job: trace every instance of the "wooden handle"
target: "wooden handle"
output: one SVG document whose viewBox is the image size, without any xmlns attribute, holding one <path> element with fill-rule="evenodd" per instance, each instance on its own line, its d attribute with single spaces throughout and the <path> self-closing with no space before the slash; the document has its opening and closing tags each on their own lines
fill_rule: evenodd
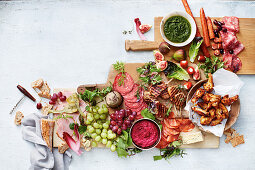
<svg viewBox="0 0 255 170">
<path fill-rule="evenodd" d="M 36 100 L 27 90 L 20 85 L 17 85 L 17 87 L 22 93 L 33 101 L 35 102 Z"/>
<path fill-rule="evenodd" d="M 125 40 L 125 47 L 126 51 L 130 51 L 128 50 L 135 51 L 149 51 L 153 50 L 158 49 L 160 42 L 151 41 L 139 40 Z"/>
</svg>

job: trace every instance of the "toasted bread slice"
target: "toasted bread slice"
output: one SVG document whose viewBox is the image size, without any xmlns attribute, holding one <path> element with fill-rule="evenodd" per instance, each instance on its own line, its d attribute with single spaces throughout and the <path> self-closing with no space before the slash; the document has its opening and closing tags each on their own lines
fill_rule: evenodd
<svg viewBox="0 0 255 170">
<path fill-rule="evenodd" d="M 51 151 L 52 151 L 53 141 L 53 132 L 55 124 L 55 121 L 54 120 L 46 119 L 41 119 L 41 133 L 44 140 Z"/>
</svg>

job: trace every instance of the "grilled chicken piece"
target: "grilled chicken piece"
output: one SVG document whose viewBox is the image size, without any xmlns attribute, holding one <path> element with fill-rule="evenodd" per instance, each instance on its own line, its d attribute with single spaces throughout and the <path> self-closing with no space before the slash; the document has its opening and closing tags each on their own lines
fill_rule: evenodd
<svg viewBox="0 0 255 170">
<path fill-rule="evenodd" d="M 223 118 L 222 111 L 222 109 L 220 108 L 216 108 L 216 118 L 219 119 Z"/>
<path fill-rule="evenodd" d="M 216 110 L 213 108 L 209 110 L 210 117 L 214 118 L 216 113 Z"/>
<path fill-rule="evenodd" d="M 205 93 L 202 98 L 205 103 L 209 103 L 211 98 L 213 94 L 209 93 Z"/>
<path fill-rule="evenodd" d="M 162 92 L 166 89 L 167 89 L 167 85 L 164 83 L 160 83 L 162 84 L 158 84 L 156 85 L 150 86 L 149 90 L 150 90 L 151 95 L 155 97 L 156 98 L 161 95 Z"/>
<path fill-rule="evenodd" d="M 213 126 L 215 126 L 221 123 L 223 119 L 224 118 L 219 118 L 221 119 L 216 119 L 212 120 L 210 125 Z"/>
<path fill-rule="evenodd" d="M 211 95 L 210 102 L 213 107 L 218 107 L 219 102 L 220 104 L 221 96 L 219 95 Z"/>
<path fill-rule="evenodd" d="M 229 112 L 225 106 L 221 103 L 219 103 L 219 107 L 222 111 L 223 120 L 224 119 L 229 117 Z"/>
<path fill-rule="evenodd" d="M 164 99 L 165 99 L 165 100 L 170 98 L 170 94 L 169 96 L 168 92 L 166 88 L 161 94 L 160 96 Z"/>
<path fill-rule="evenodd" d="M 208 112 L 205 110 L 195 107 L 191 107 L 192 110 L 198 114 L 202 116 L 210 116 L 209 112 Z"/>
<path fill-rule="evenodd" d="M 208 92 L 211 92 L 212 91 L 214 86 L 213 81 L 213 77 L 211 73 L 209 73 L 208 76 L 209 77 L 207 82 L 204 84 L 203 85 L 204 89 Z"/>
<path fill-rule="evenodd" d="M 170 101 L 173 101 L 174 100 L 174 96 L 178 93 L 182 92 L 181 91 L 178 85 L 176 85 L 168 87 L 168 93 L 170 97 Z"/>
<path fill-rule="evenodd" d="M 167 113 L 168 109 L 166 106 L 162 104 L 158 101 L 155 101 L 149 105 L 152 110 L 153 112 L 154 110 L 154 112 L 156 116 L 156 117 L 160 118 L 165 117 L 163 116 Z"/>
<path fill-rule="evenodd" d="M 204 110 L 206 110 L 208 106 L 208 104 L 204 102 L 198 102 L 198 104 L 197 102 L 198 106 Z"/>
<path fill-rule="evenodd" d="M 186 97 L 184 93 L 181 92 L 179 93 L 174 96 L 174 100 L 173 101 L 177 108 L 178 109 L 182 108 L 183 107 L 185 103 L 185 99 Z"/>
<path fill-rule="evenodd" d="M 213 118 L 211 117 L 209 117 L 201 116 L 200 121 L 201 125 L 209 125 L 211 122 Z"/>
<path fill-rule="evenodd" d="M 239 96 L 237 95 L 229 98 L 229 97 L 230 96 L 226 95 L 222 98 L 221 103 L 224 104 L 226 106 L 230 106 L 233 102 L 237 101 Z"/>
<path fill-rule="evenodd" d="M 191 100 L 192 103 L 196 103 L 198 99 L 202 97 L 205 93 L 205 90 L 200 88 L 198 89 L 197 89 L 192 99 Z"/>
<path fill-rule="evenodd" d="M 148 91 L 144 91 L 143 98 L 145 102 L 150 102 L 155 100 L 155 97 L 151 95 L 152 94 Z"/>
</svg>

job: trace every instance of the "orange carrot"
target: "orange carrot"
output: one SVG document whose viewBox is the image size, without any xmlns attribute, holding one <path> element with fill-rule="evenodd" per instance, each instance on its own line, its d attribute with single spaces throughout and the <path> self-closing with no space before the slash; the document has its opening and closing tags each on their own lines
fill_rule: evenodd
<svg viewBox="0 0 255 170">
<path fill-rule="evenodd" d="M 195 23 L 196 23 L 195 19 L 187 2 L 187 0 L 182 0 L 182 2 L 187 13 L 194 19 Z M 206 57 L 210 57 L 210 54 L 207 48 L 206 47 L 204 41 L 201 46 L 201 49 L 203 53 Z M 200 30 L 199 32 L 198 26 L 196 32 L 196 37 L 201 37 Z"/>
<path fill-rule="evenodd" d="M 213 31 L 213 27 L 212 22 L 210 18 L 211 17 L 207 17 L 207 23 L 209 34 L 210 39 L 214 39 L 215 37 L 215 35 Z"/>
<path fill-rule="evenodd" d="M 208 31 L 207 22 L 205 16 L 205 14 L 203 8 L 201 8 L 200 11 L 200 17 L 202 28 L 204 41 L 207 48 L 208 47 L 210 46 L 210 43 Z"/>
</svg>

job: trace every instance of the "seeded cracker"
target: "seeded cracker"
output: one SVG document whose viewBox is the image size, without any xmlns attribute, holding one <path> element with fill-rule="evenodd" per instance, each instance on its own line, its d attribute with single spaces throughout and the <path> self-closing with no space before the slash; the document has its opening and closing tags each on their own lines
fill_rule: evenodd
<svg viewBox="0 0 255 170">
<path fill-rule="evenodd" d="M 223 133 L 226 135 L 225 143 L 227 143 L 231 142 L 232 146 L 235 147 L 241 144 L 245 143 L 243 135 L 238 135 L 240 134 L 235 131 L 237 130 L 235 130 L 231 128 L 227 130 Z"/>
<path fill-rule="evenodd" d="M 22 112 L 18 111 L 17 110 L 15 117 L 14 123 L 18 126 L 21 125 L 21 120 L 22 120 L 24 116 Z"/>
<path fill-rule="evenodd" d="M 46 104 L 46 105 L 42 107 L 41 111 L 43 115 L 48 115 L 49 114 L 49 110 L 51 110 L 53 106 L 49 104 Z"/>
<path fill-rule="evenodd" d="M 39 79 L 31 83 L 32 88 L 34 88 L 34 89 L 42 87 L 44 83 L 43 79 Z"/>
<path fill-rule="evenodd" d="M 58 147 L 58 149 L 59 153 L 63 154 L 69 147 L 66 142 L 61 143 Z"/>
</svg>

